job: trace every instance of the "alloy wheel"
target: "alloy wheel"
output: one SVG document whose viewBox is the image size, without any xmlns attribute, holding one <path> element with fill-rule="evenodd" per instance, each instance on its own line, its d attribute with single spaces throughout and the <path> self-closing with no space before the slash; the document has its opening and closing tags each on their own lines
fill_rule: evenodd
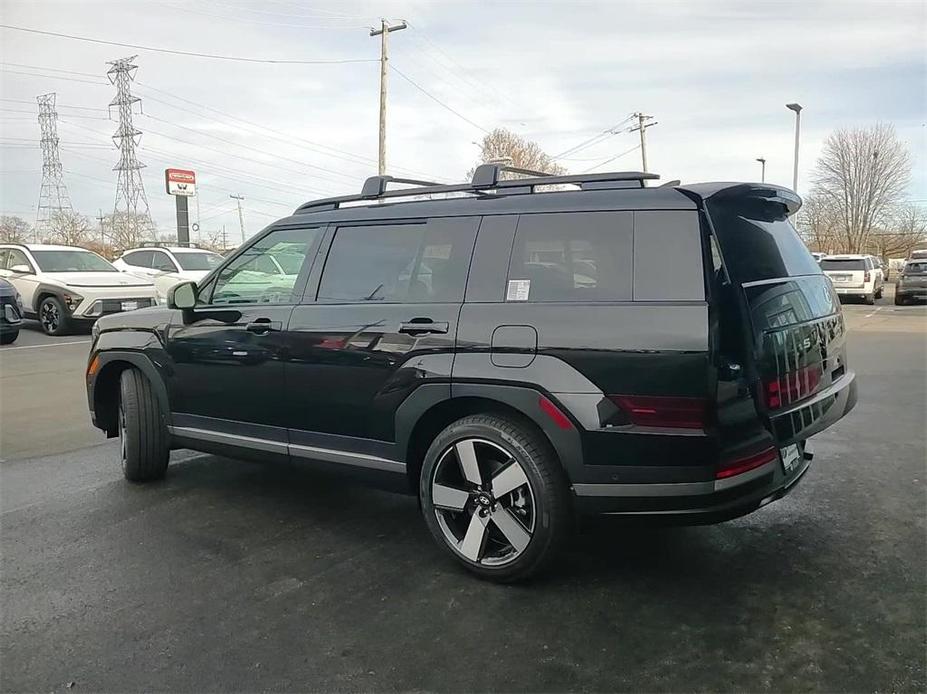
<svg viewBox="0 0 927 694">
<path fill-rule="evenodd" d="M 446 541 L 452 549 L 469 561 L 488 566 L 502 566 L 510 563 L 522 554 L 532 539 L 536 517 L 535 496 L 525 470 L 513 455 L 498 444 L 480 438 L 468 438 L 453 443 L 440 456 L 431 481 L 431 498 L 438 524 Z"/>
<path fill-rule="evenodd" d="M 48 301 L 42 304 L 40 314 L 40 320 L 43 328 L 47 333 L 51 333 L 58 329 L 60 322 L 60 317 L 58 309 L 53 302 Z"/>
</svg>

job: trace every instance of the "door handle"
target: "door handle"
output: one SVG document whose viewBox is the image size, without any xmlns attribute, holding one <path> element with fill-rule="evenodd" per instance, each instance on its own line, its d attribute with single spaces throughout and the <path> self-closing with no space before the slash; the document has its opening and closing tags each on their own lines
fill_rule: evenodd
<svg viewBox="0 0 927 694">
<path fill-rule="evenodd" d="M 245 329 L 250 332 L 260 335 L 266 334 L 270 332 L 277 332 L 282 330 L 282 322 L 276 321 L 272 321 L 266 318 L 259 318 L 245 325 Z"/>
<path fill-rule="evenodd" d="M 448 334 L 449 326 L 448 322 L 436 322 L 429 319 L 417 319 L 409 321 L 401 322 L 399 328 L 399 332 L 412 335 L 427 334 Z"/>
</svg>

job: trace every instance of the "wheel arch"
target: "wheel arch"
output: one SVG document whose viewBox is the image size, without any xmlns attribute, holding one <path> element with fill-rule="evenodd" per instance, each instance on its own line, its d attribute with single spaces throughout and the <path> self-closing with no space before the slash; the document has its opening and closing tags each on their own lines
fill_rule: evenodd
<svg viewBox="0 0 927 694">
<path fill-rule="evenodd" d="M 141 354 L 126 352 L 107 352 L 98 354 L 99 364 L 98 369 L 93 381 L 90 395 L 94 421 L 97 427 L 103 430 L 109 438 L 117 435 L 117 419 L 121 372 L 134 367 L 141 372 L 151 384 L 161 406 L 162 416 L 167 417 L 170 410 L 168 405 L 167 388 L 153 364 Z"/>
<path fill-rule="evenodd" d="M 47 298 L 51 296 L 57 298 L 67 312 L 67 303 L 64 298 L 66 290 L 61 287 L 48 284 L 40 283 L 36 288 L 33 297 L 33 313 L 38 314 L 42 302 Z"/>
<path fill-rule="evenodd" d="M 432 392 L 420 392 L 429 386 L 421 386 L 397 411 L 396 441 L 405 462 L 410 490 L 417 494 L 419 486 L 418 479 L 427 449 L 438 433 L 456 420 L 476 413 L 495 413 L 515 419 L 540 432 L 553 449 L 567 478 L 573 480 L 577 465 L 582 465 L 582 451 L 579 433 L 574 427 L 562 429 L 541 409 L 540 401 L 547 396 L 540 391 L 529 387 L 488 384 L 467 383 L 453 386 L 451 390 L 435 385 Z M 441 390 L 448 395 L 440 398 Z"/>
</svg>

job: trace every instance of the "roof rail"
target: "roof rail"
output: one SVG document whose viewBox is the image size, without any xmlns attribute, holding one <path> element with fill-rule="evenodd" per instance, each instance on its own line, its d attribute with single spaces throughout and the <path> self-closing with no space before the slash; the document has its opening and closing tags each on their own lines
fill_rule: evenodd
<svg viewBox="0 0 927 694">
<path fill-rule="evenodd" d="M 322 211 L 338 209 L 344 203 L 392 198 L 461 192 L 485 195 L 492 193 L 496 195 L 534 193 L 536 187 L 566 184 L 578 185 L 585 190 L 608 188 L 644 187 L 646 180 L 658 180 L 660 175 L 641 172 L 621 172 L 567 175 L 554 175 L 498 164 L 484 164 L 477 167 L 470 183 L 444 185 L 431 182 L 382 175 L 367 178 L 359 195 L 350 195 L 326 198 L 308 202 L 298 207 L 294 214 L 310 211 Z M 526 178 L 499 180 L 502 172 L 525 174 Z M 386 189 L 389 183 L 405 183 L 417 186 L 390 190 Z"/>
</svg>

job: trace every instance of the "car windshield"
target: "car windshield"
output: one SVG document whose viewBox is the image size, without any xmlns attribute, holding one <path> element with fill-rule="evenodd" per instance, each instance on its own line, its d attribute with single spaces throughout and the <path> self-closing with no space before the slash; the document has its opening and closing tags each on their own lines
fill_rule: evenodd
<svg viewBox="0 0 927 694">
<path fill-rule="evenodd" d="M 825 258 L 820 261 L 821 268 L 826 271 L 855 270 L 865 270 L 865 261 L 862 259 L 839 259 Z"/>
<path fill-rule="evenodd" d="M 190 271 L 208 271 L 218 267 L 222 260 L 221 256 L 213 253 L 203 252 L 176 252 L 175 257 L 183 270 Z"/>
<path fill-rule="evenodd" d="M 923 261 L 917 262 L 910 262 L 905 265 L 903 272 L 906 275 L 914 275 L 927 274 L 927 260 Z"/>
<path fill-rule="evenodd" d="M 66 250 L 33 250 L 32 254 L 40 270 L 47 273 L 68 272 L 119 272 L 116 268 L 103 258 L 89 251 L 74 249 Z"/>
</svg>

